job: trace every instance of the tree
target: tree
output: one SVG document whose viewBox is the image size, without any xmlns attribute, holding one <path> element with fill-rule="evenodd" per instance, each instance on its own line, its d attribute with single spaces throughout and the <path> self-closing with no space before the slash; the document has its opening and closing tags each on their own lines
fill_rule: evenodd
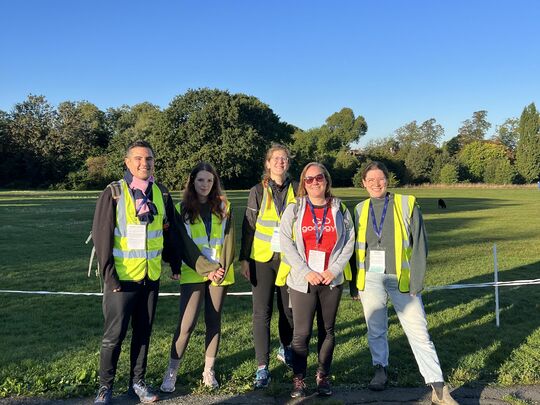
<svg viewBox="0 0 540 405">
<path fill-rule="evenodd" d="M 473 117 L 464 121 L 458 131 L 458 141 L 461 149 L 466 145 L 472 142 L 477 141 L 482 141 L 484 138 L 491 125 L 486 118 L 488 113 L 484 110 L 473 112 Z"/>
<path fill-rule="evenodd" d="M 508 159 L 506 153 L 505 147 L 499 144 L 483 141 L 475 141 L 468 144 L 460 151 L 458 158 L 459 162 L 465 166 L 469 174 L 471 180 L 476 182 L 484 180 L 484 172 L 487 165 L 492 161 Z"/>
<path fill-rule="evenodd" d="M 509 159 L 493 159 L 486 164 L 484 172 L 484 182 L 494 184 L 512 184 L 514 180 L 517 173 L 514 167 L 510 162 Z"/>
<path fill-rule="evenodd" d="M 21 170 L 18 174 L 18 179 L 23 179 L 29 186 L 44 186 L 61 180 L 62 174 L 56 152 L 62 148 L 62 144 L 54 129 L 57 113 L 47 101 L 44 96 L 29 95 L 27 100 L 15 105 L 12 112 L 8 130 L 13 144 L 19 151 L 21 155 Z"/>
<path fill-rule="evenodd" d="M 430 143 L 422 143 L 410 150 L 405 159 L 405 165 L 406 167 L 413 177 L 414 181 L 418 183 L 429 181 L 437 154 L 437 147 Z"/>
<path fill-rule="evenodd" d="M 493 141 L 497 142 L 505 146 L 507 149 L 511 158 L 514 158 L 516 149 L 519 139 L 519 134 L 518 130 L 519 124 L 519 120 L 516 118 L 507 118 L 504 123 L 496 127 L 495 133 L 493 137 Z"/>
<path fill-rule="evenodd" d="M 358 141 L 367 131 L 367 124 L 363 116 L 355 116 L 351 108 L 343 108 L 338 112 L 334 113 L 325 120 L 325 124 L 320 127 L 311 129 L 306 131 L 296 130 L 293 136 L 294 141 L 292 146 L 292 150 L 295 156 L 296 164 L 295 168 L 300 169 L 309 162 L 314 160 L 323 163 L 332 172 L 337 169 L 336 178 L 337 184 L 344 185 L 351 185 L 352 178 L 357 164 L 353 163 L 354 157 L 349 154 L 350 148 L 350 144 Z"/>
<path fill-rule="evenodd" d="M 457 164 L 453 163 L 446 163 L 441 167 L 439 182 L 445 184 L 454 184 L 458 183 L 459 179 L 459 168 Z"/>
<path fill-rule="evenodd" d="M 529 183 L 538 180 L 540 176 L 540 115 L 536 109 L 535 104 L 533 103 L 525 107 L 520 117 L 518 129 L 519 137 L 516 153 L 516 166 L 519 173 L 525 181 Z"/>
<path fill-rule="evenodd" d="M 160 159 L 163 163 L 160 179 L 170 186 L 182 185 L 193 166 L 200 161 L 207 161 L 215 165 L 225 185 L 232 184 L 236 187 L 247 187 L 259 180 L 266 150 L 273 142 L 290 143 L 294 127 L 280 121 L 279 117 L 265 104 L 254 97 L 241 94 L 231 94 L 226 91 L 206 89 L 188 90 L 190 91 L 174 98 L 164 113 L 165 126 L 154 144 Z"/>
</svg>

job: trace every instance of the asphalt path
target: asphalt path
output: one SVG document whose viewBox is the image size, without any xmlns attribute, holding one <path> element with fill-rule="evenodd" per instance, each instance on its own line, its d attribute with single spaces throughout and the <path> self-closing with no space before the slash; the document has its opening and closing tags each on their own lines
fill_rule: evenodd
<svg viewBox="0 0 540 405">
<path fill-rule="evenodd" d="M 190 404 L 200 405 L 223 404 L 253 404 L 268 405 L 299 404 L 404 404 L 431 404 L 431 389 L 427 387 L 423 388 L 401 388 L 393 387 L 381 392 L 373 392 L 366 389 L 358 389 L 346 390 L 338 387 L 335 391 L 333 396 L 326 398 L 317 397 L 315 393 L 305 398 L 294 400 L 284 395 L 272 396 L 270 391 L 255 391 L 239 395 L 221 395 L 217 393 L 213 395 L 195 395 L 163 394 L 159 403 L 165 405 Z M 540 386 L 535 385 L 531 386 L 518 386 L 506 387 L 490 386 L 469 388 L 462 387 L 452 390 L 452 395 L 461 405 L 516 404 L 540 404 Z M 92 404 L 94 398 L 81 398 L 65 400 L 51 400 L 40 398 L 17 398 L 0 399 L 0 405 L 73 405 Z M 113 405 L 134 405 L 140 402 L 136 399 L 127 395 L 121 395 L 113 397 Z"/>
</svg>

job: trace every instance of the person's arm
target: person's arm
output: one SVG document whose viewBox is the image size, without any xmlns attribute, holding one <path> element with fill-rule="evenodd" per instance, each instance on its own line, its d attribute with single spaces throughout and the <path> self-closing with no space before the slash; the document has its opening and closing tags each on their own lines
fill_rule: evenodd
<svg viewBox="0 0 540 405">
<path fill-rule="evenodd" d="M 334 276 L 334 277 L 338 277 L 343 271 L 345 267 L 350 260 L 354 252 L 355 238 L 355 234 L 353 222 L 352 218 L 348 209 L 345 209 L 342 214 L 343 220 L 343 231 L 345 234 L 345 243 L 341 251 L 335 261 L 331 263 L 328 269 Z M 336 216 L 341 212 L 338 209 Z"/>
<path fill-rule="evenodd" d="M 256 222 L 260 207 L 261 199 L 262 196 L 258 193 L 259 186 L 253 186 L 250 191 L 242 225 L 242 233 L 241 248 L 239 256 L 239 261 L 246 261 L 250 259 L 251 252 L 255 231 Z M 259 187 L 262 191 L 262 186 Z"/>
<path fill-rule="evenodd" d="M 281 249 L 288 262 L 291 266 L 291 271 L 298 275 L 299 278 L 303 279 L 312 271 L 304 259 L 297 250 L 297 246 L 295 241 L 293 238 L 293 232 L 296 204 L 289 204 L 285 210 L 281 219 L 280 226 L 280 243 Z M 296 235 L 297 238 L 301 238 L 303 235 Z"/>
<path fill-rule="evenodd" d="M 201 252 L 197 246 L 189 236 L 184 225 L 178 227 L 178 234 L 181 248 L 180 248 L 182 260 L 199 274 L 203 276 L 207 276 L 220 268 L 220 264 L 209 261 Z M 181 223 L 180 213 L 176 212 L 177 217 L 176 219 L 178 223 Z"/>
<path fill-rule="evenodd" d="M 116 217 L 116 204 L 112 197 L 111 189 L 108 186 L 100 195 L 97 202 L 93 220 L 92 231 L 92 237 L 98 261 L 104 281 L 105 287 L 110 290 L 120 290 L 121 286 L 115 267 L 113 254 L 114 238 L 114 233 Z"/>
<path fill-rule="evenodd" d="M 224 243 L 223 248 L 221 255 L 220 261 L 222 265 L 226 272 L 229 271 L 230 266 L 233 264 L 235 255 L 235 232 L 234 219 L 231 207 L 229 216 L 227 220 L 225 231 Z"/>
<path fill-rule="evenodd" d="M 167 197 L 165 203 L 165 212 L 167 217 L 167 221 L 164 225 L 164 246 L 162 254 L 162 259 L 170 265 L 173 278 L 178 278 L 174 276 L 180 275 L 182 260 L 180 250 L 178 247 L 180 244 L 178 228 L 183 225 L 178 222 L 177 218 L 176 211 L 172 197 L 163 186 L 159 185 L 161 190 L 166 192 Z"/>
<path fill-rule="evenodd" d="M 410 294 L 415 295 L 421 292 L 424 287 L 424 281 L 426 270 L 428 249 L 427 236 L 423 219 L 419 206 L 415 204 L 411 221 L 411 230 L 412 252 L 410 266 Z"/>
</svg>

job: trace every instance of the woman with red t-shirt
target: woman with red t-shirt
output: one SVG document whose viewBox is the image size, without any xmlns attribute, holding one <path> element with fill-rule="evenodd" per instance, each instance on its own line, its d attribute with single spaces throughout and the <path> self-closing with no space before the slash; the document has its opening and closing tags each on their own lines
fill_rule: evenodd
<svg viewBox="0 0 540 405">
<path fill-rule="evenodd" d="M 349 260 L 354 250 L 354 228 L 351 215 L 342 202 L 331 194 L 331 177 L 323 164 L 312 162 L 305 166 L 301 174 L 297 201 L 287 207 L 281 219 L 280 232 L 280 242 L 284 258 L 280 270 L 281 276 L 288 271 L 287 279 L 292 307 L 294 327 L 292 344 L 293 356 L 293 387 L 291 398 L 302 397 L 306 395 L 305 379 L 309 344 L 315 314 L 317 314 L 318 334 L 318 367 L 316 377 L 317 391 L 319 395 L 328 396 L 332 394 L 329 378 L 335 342 L 334 327 L 345 278 L 350 279 Z"/>
</svg>

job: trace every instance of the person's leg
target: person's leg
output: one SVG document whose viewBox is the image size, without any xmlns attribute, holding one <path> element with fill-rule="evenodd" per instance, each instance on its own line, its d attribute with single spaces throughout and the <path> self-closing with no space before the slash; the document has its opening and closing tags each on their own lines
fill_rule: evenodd
<svg viewBox="0 0 540 405">
<path fill-rule="evenodd" d="M 209 283 L 206 283 L 205 306 L 205 322 L 206 328 L 205 351 L 205 363 L 203 375 L 203 384 L 212 388 L 217 388 L 219 385 L 215 377 L 214 370 L 214 366 L 219 347 L 221 328 L 221 315 L 224 301 L 228 288 L 227 286 L 222 287 L 218 286 L 213 286 Z"/>
<path fill-rule="evenodd" d="M 318 368 L 317 372 L 325 376 L 329 376 L 335 344 L 335 323 L 338 310 L 343 289 L 342 285 L 331 288 L 327 286 L 320 286 L 318 294 L 318 310 L 320 314 L 318 317 L 319 326 L 318 324 Z"/>
<path fill-rule="evenodd" d="M 401 293 L 398 289 L 396 276 L 387 278 L 387 289 L 401 324 L 406 335 L 416 360 L 420 372 L 424 378 L 427 384 L 444 381 L 438 357 L 433 343 L 430 338 L 427 327 L 427 322 L 421 297 L 420 295 L 412 296 L 407 293 Z"/>
<path fill-rule="evenodd" d="M 309 343 L 311 337 L 314 317 L 317 303 L 317 295 L 316 290 L 318 286 L 309 286 L 308 294 L 291 289 L 290 294 L 292 305 L 294 325 L 294 329 L 292 342 L 293 358 L 293 374 L 304 378 L 306 374 Z"/>
<path fill-rule="evenodd" d="M 272 315 L 276 273 L 272 269 L 272 262 L 265 263 L 250 261 L 250 273 L 252 288 L 253 316 L 253 330 L 255 353 L 258 366 L 267 366 L 269 361 L 270 331 L 270 323 Z"/>
<path fill-rule="evenodd" d="M 106 285 L 103 297 L 102 306 L 104 318 L 104 331 L 100 353 L 100 368 L 99 373 L 100 385 L 112 388 L 115 376 L 122 343 L 127 333 L 135 299 L 137 292 L 130 283 L 122 283 L 122 291 L 116 292 L 112 292 Z"/>
<path fill-rule="evenodd" d="M 293 317 L 288 290 L 288 286 L 276 287 L 277 295 L 277 306 L 279 315 L 278 322 L 279 339 L 282 346 L 286 348 L 291 345 L 293 334 Z M 272 263 L 274 272 L 277 277 L 278 269 L 279 271 L 280 260 L 273 260 Z"/>
<path fill-rule="evenodd" d="M 374 366 L 379 365 L 385 367 L 388 365 L 388 361 L 389 353 L 387 336 L 388 328 L 387 301 L 388 297 L 384 284 L 384 274 L 366 272 L 365 290 L 359 292 L 367 327 L 368 342 L 372 358 L 372 362 Z"/>
<path fill-rule="evenodd" d="M 155 281 L 146 280 L 140 287 L 137 296 L 132 317 L 132 331 L 131 350 L 130 354 L 131 364 L 130 381 L 137 382 L 144 379 L 147 365 L 147 359 L 153 322 L 159 293 L 159 280 Z"/>
<path fill-rule="evenodd" d="M 206 361 L 205 364 L 205 370 L 207 365 L 213 368 L 213 364 L 207 364 L 208 362 L 216 359 L 220 341 L 221 327 L 221 317 L 224 300 L 227 294 L 228 286 L 220 287 L 207 284 L 207 292 L 205 295 L 205 319 L 206 329 L 205 352 Z"/>
<path fill-rule="evenodd" d="M 191 284 L 182 284 L 180 287 L 179 321 L 172 342 L 170 356 L 172 360 L 181 360 L 187 347 L 191 335 L 196 325 L 200 309 L 201 308 L 205 291 L 205 283 L 193 283 Z"/>
</svg>

